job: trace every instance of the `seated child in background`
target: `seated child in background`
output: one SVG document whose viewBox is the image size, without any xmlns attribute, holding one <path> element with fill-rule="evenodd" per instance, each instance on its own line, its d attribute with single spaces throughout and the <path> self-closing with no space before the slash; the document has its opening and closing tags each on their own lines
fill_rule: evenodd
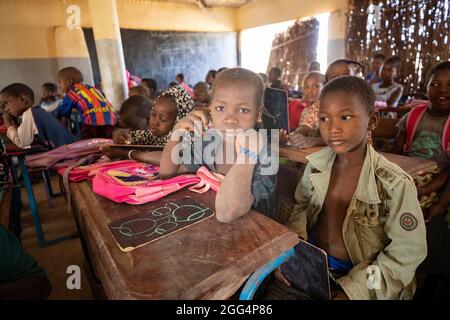
<svg viewBox="0 0 450 320">
<path fill-rule="evenodd" d="M 375 96 L 371 87 L 362 79 L 352 76 L 346 76 L 335 79 L 326 84 L 319 97 L 319 128 L 322 136 L 328 147 L 307 157 L 308 163 L 295 194 L 296 205 L 289 220 L 289 227 L 305 240 L 327 251 L 330 271 L 336 281 L 333 295 L 335 299 L 412 299 L 415 288 L 415 271 L 426 255 L 426 244 L 425 225 L 415 186 L 411 177 L 398 166 L 390 162 L 374 150 L 367 142 L 367 131 L 375 128 L 379 119 L 379 114 L 374 109 Z M 380 271 L 379 280 L 371 289 L 368 285 L 368 266 Z M 276 278 L 290 285 L 278 269 Z"/>
<path fill-rule="evenodd" d="M 353 60 L 343 59 L 337 59 L 328 65 L 325 75 L 325 83 L 326 83 L 340 76 L 348 75 L 357 76 L 357 68 L 363 70 L 363 66 L 358 62 Z"/>
<path fill-rule="evenodd" d="M 276 173 L 264 172 L 266 167 L 265 161 L 268 157 L 260 160 L 259 151 L 266 146 L 261 141 L 248 141 L 241 139 L 242 135 L 236 134 L 240 131 L 258 133 L 252 129 L 256 128 L 257 120 L 262 115 L 264 85 L 260 77 L 255 73 L 249 70 L 241 68 L 230 68 L 218 73 L 212 89 L 212 100 L 209 113 L 203 110 L 195 110 L 175 125 L 172 137 L 166 144 L 161 159 L 160 174 L 163 178 L 186 172 L 196 172 L 203 164 L 212 170 L 225 176 L 215 198 L 215 209 L 217 219 L 222 222 L 230 222 L 237 219 L 247 213 L 252 206 L 261 212 L 273 218 L 275 217 Z M 188 133 L 181 141 L 173 135 L 183 133 L 194 132 L 194 142 L 189 138 L 186 142 L 187 137 L 192 138 Z M 172 155 L 181 144 L 182 159 L 173 159 Z M 203 135 L 199 136 L 193 126 L 202 128 Z M 255 142 L 252 147 L 247 146 Z M 196 146 L 201 146 L 200 151 Z"/>
<path fill-rule="evenodd" d="M 34 258 L 24 251 L 16 237 L 0 224 L 0 300 L 8 299 L 15 300 L 30 299 L 34 300 L 39 299 L 46 299 L 49 295 L 51 291 L 51 284 L 46 275 L 44 270 L 40 267 Z"/>
<path fill-rule="evenodd" d="M 375 83 L 379 83 L 383 81 L 380 78 L 379 73 L 385 59 L 385 56 L 382 54 L 377 54 L 372 57 L 369 71 L 366 75 L 365 79 L 367 83 L 371 85 Z"/>
<path fill-rule="evenodd" d="M 148 98 L 149 97 L 153 102 L 158 97 L 159 93 L 157 87 L 157 81 L 151 78 L 143 78 L 141 84 L 141 85 L 146 86 L 149 92 Z"/>
<path fill-rule="evenodd" d="M 150 114 L 153 106 L 153 102 L 148 98 L 144 96 L 139 95 L 135 95 L 130 97 L 123 102 L 119 111 L 118 116 L 117 123 L 117 127 L 132 130 L 147 130 L 149 122 Z"/>
<path fill-rule="evenodd" d="M 60 90 L 66 94 L 62 104 L 58 110 L 58 118 L 64 117 L 69 118 L 74 107 L 82 115 L 82 123 L 81 134 L 83 139 L 92 138 L 111 138 L 112 131 L 116 123 L 116 114 L 107 98 L 98 90 L 88 85 L 83 84 L 83 75 L 79 70 L 73 67 L 68 67 L 60 70 L 57 75 L 58 83 Z"/>
<path fill-rule="evenodd" d="M 187 90 L 192 97 L 193 94 L 193 89 L 188 85 L 184 82 L 184 74 L 182 73 L 180 73 L 176 75 L 176 82 L 186 90 Z"/>
<path fill-rule="evenodd" d="M 149 97 L 149 91 L 146 86 L 140 85 L 136 86 L 135 86 L 129 89 L 129 93 L 128 96 L 131 97 L 137 95 L 139 95 L 145 97 Z"/>
<path fill-rule="evenodd" d="M 385 60 L 380 70 L 380 76 L 381 82 L 372 83 L 372 87 L 375 91 L 376 101 L 386 102 L 387 107 L 397 107 L 403 91 L 403 86 L 400 84 L 395 82 L 395 80 L 399 75 L 401 71 L 401 62 L 400 58 L 396 57 L 391 57 Z M 396 117 L 395 113 L 392 113 L 385 116 L 392 118 Z"/>
<path fill-rule="evenodd" d="M 303 112 L 299 123 L 300 131 L 292 132 L 288 137 L 287 132 L 281 131 L 281 141 L 288 142 L 288 144 L 301 149 L 310 148 L 323 145 L 325 144 L 318 130 L 318 111 L 317 104 L 313 104 L 311 109 L 306 113 Z M 356 67 L 360 67 L 362 70 L 362 65 L 355 61 L 344 59 L 338 59 L 329 64 L 325 74 L 325 83 L 326 83 L 338 77 L 348 75 L 356 75 Z"/>
<path fill-rule="evenodd" d="M 194 109 L 204 109 L 209 107 L 211 96 L 210 98 L 209 88 L 208 84 L 205 82 L 198 82 L 194 87 L 193 91 Z"/>
<path fill-rule="evenodd" d="M 415 107 L 397 123 L 398 133 L 393 152 L 415 157 L 429 159 L 437 162 L 438 168 L 437 172 L 422 175 L 417 181 L 419 199 L 427 222 L 427 233 L 429 254 L 421 270 L 426 273 L 450 273 L 450 222 L 450 127 L 450 61 L 445 61 L 434 66 L 430 71 L 427 86 L 427 95 L 431 103 Z"/>
<path fill-rule="evenodd" d="M 0 99 L 6 111 L 3 115 L 4 121 L 7 128 L 7 136 L 14 144 L 21 148 L 30 146 L 37 137 L 35 142 L 46 145 L 50 147 L 57 147 L 74 142 L 76 138 L 68 132 L 64 126 L 59 123 L 57 119 L 38 106 L 33 107 L 34 101 L 34 94 L 32 90 L 24 84 L 18 83 L 14 83 L 4 88 L 0 93 Z M 12 118 L 22 116 L 22 121 L 18 127 L 13 123 Z"/>
<path fill-rule="evenodd" d="M 208 84 L 209 88 L 212 88 L 213 83 L 214 83 L 217 71 L 213 69 L 212 69 L 210 70 L 209 70 L 205 78 L 205 82 Z"/>
<path fill-rule="evenodd" d="M 309 72 L 304 79 L 302 87 L 304 88 L 304 97 L 299 105 L 293 104 L 289 104 L 289 127 L 291 132 L 295 130 L 305 136 L 308 136 L 311 129 L 317 129 L 318 121 L 318 107 L 317 102 L 320 91 L 324 84 L 325 80 L 324 75 L 317 72 Z"/>
<path fill-rule="evenodd" d="M 281 81 L 282 71 L 279 67 L 273 67 L 269 70 L 268 79 L 269 84 L 270 82 L 270 87 L 286 91 L 288 95 L 288 97 L 292 97 L 292 93 L 288 85 L 284 83 Z"/>
<path fill-rule="evenodd" d="M 54 116 L 56 117 L 57 111 L 63 100 L 59 98 L 57 92 L 57 86 L 53 83 L 47 82 L 42 85 L 42 95 L 40 105 L 44 110 L 50 113 Z"/>
<path fill-rule="evenodd" d="M 157 99 L 150 113 L 149 130 L 140 130 L 118 129 L 114 130 L 113 138 L 115 143 L 123 144 L 125 143 L 135 145 L 135 144 L 142 145 L 165 146 L 175 124 L 193 110 L 194 103 L 190 94 L 182 87 L 177 85 L 162 93 Z M 159 164 L 154 161 L 148 161 L 143 158 L 157 153 L 151 152 L 137 152 L 131 149 L 128 154 L 128 158 L 151 163 Z"/>
<path fill-rule="evenodd" d="M 126 133 L 130 130 L 146 130 L 148 129 L 150 114 L 153 107 L 153 101 L 143 96 L 137 95 L 130 97 L 124 101 L 118 114 L 117 127 L 113 132 L 113 136 L 115 136 L 117 131 L 125 130 Z M 115 158 L 127 158 L 128 156 L 129 150 L 113 147 L 109 145 L 106 145 L 101 148 L 102 153 L 112 159 Z M 142 159 L 149 159 L 147 152 L 132 152 L 133 156 L 133 159 L 140 161 L 149 162 Z M 154 158 L 155 154 L 153 154 L 151 159 L 156 159 L 159 164 L 159 157 Z"/>
</svg>

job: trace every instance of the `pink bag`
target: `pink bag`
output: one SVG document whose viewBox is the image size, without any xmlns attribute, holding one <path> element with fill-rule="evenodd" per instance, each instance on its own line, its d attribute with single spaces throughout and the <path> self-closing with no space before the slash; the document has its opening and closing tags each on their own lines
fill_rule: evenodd
<svg viewBox="0 0 450 320">
<path fill-rule="evenodd" d="M 118 161 L 110 162 L 112 161 L 104 162 L 99 162 L 87 165 L 78 166 L 71 169 L 68 175 L 68 180 L 71 182 L 80 182 L 88 179 L 92 179 L 100 168 L 117 168 L 132 165 L 138 163 L 133 160 L 122 160 Z M 63 167 L 58 169 L 58 174 L 63 176 L 67 169 L 67 168 Z"/>
<path fill-rule="evenodd" d="M 100 147 L 105 144 L 109 144 L 114 142 L 110 139 L 93 138 L 95 139 L 89 139 L 81 140 L 71 144 L 65 145 L 43 153 L 29 156 L 26 159 L 26 165 L 30 168 L 48 169 L 53 168 L 67 167 L 77 162 L 81 159 L 93 155 L 101 156 Z"/>
<path fill-rule="evenodd" d="M 216 173 L 212 173 L 205 167 L 201 167 L 196 174 L 188 174 L 182 175 L 168 179 L 157 179 L 159 168 L 155 166 L 141 163 L 137 163 L 130 166 L 112 168 L 102 168 L 98 170 L 93 180 L 93 192 L 119 203 L 123 202 L 131 204 L 142 204 L 160 199 L 185 187 L 191 185 L 196 185 L 189 189 L 198 193 L 206 192 L 210 188 L 217 191 L 223 176 Z"/>
</svg>

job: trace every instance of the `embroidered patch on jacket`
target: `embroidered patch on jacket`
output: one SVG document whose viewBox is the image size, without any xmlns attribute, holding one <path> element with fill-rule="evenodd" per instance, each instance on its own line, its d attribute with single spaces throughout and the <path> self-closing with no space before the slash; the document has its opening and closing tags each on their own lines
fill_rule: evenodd
<svg viewBox="0 0 450 320">
<path fill-rule="evenodd" d="M 400 224 L 403 229 L 407 231 L 412 231 L 416 229 L 418 225 L 418 220 L 410 213 L 403 213 L 400 218 Z"/>
</svg>

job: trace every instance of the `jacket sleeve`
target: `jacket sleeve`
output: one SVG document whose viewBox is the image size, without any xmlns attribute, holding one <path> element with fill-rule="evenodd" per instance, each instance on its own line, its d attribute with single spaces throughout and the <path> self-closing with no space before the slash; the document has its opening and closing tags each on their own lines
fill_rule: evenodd
<svg viewBox="0 0 450 320">
<path fill-rule="evenodd" d="M 418 201 L 416 188 L 411 178 L 402 176 L 399 183 L 388 193 L 391 199 L 387 201 L 389 214 L 384 226 L 384 231 L 390 240 L 389 244 L 379 252 L 373 264 L 361 263 L 353 267 L 347 275 L 336 280 L 351 299 L 389 299 L 412 298 L 412 292 L 409 297 L 402 294 L 407 286 L 414 287 L 414 277 L 416 269 L 425 258 L 427 253 L 426 240 L 426 230 L 422 211 Z"/>
<path fill-rule="evenodd" d="M 307 212 L 308 207 L 311 197 L 311 186 L 310 175 L 312 167 L 308 164 L 298 185 L 295 192 L 295 198 L 296 204 L 290 217 L 288 223 L 289 228 L 296 232 L 302 239 L 307 240 Z"/>
</svg>

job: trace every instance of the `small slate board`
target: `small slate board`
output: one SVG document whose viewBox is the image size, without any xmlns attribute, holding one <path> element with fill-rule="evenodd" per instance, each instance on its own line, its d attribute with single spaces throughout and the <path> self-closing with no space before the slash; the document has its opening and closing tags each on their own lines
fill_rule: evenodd
<svg viewBox="0 0 450 320">
<path fill-rule="evenodd" d="M 107 226 L 114 239 L 122 251 L 128 252 L 147 244 L 156 241 L 173 233 L 188 227 L 214 215 L 214 211 L 198 202 L 190 197 L 185 197 L 177 200 L 162 200 L 153 205 L 146 214 L 139 214 L 116 221 L 112 222 Z"/>
<path fill-rule="evenodd" d="M 287 91 L 273 88 L 266 88 L 264 94 L 264 105 L 265 109 L 263 112 L 263 123 L 264 129 L 285 129 L 287 132 L 289 128 L 288 105 Z"/>
<path fill-rule="evenodd" d="M 292 285 L 300 291 L 305 293 L 312 298 L 317 299 L 331 300 L 330 278 L 327 261 L 327 255 L 325 251 L 307 242 L 301 240 L 294 248 L 296 254 L 280 267 L 283 274 Z"/>
</svg>

